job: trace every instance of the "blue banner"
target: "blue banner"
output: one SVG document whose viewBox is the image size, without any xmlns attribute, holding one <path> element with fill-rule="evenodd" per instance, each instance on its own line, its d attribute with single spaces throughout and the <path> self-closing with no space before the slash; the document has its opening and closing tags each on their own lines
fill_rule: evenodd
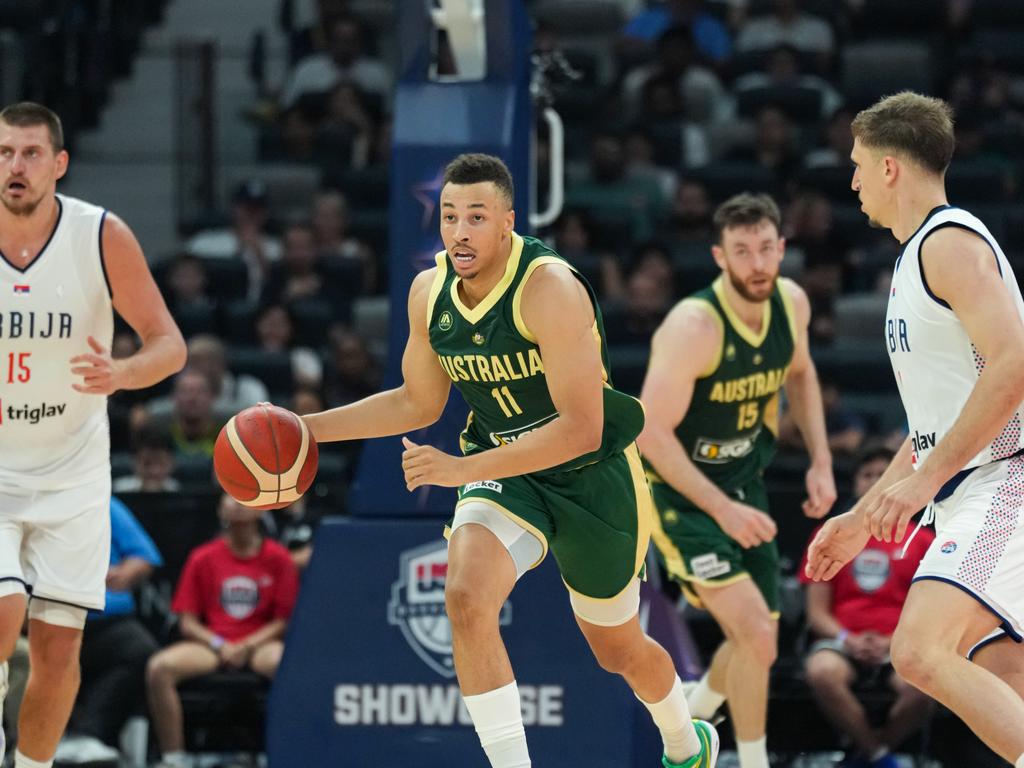
<svg viewBox="0 0 1024 768">
<path fill-rule="evenodd" d="M 268 757 L 273 768 L 370 768 L 374 766 L 429 768 L 485 768 L 487 762 L 462 701 L 452 660 L 451 633 L 443 604 L 448 551 L 438 523 L 376 520 L 327 520 L 321 525 L 286 640 L 285 654 L 273 686 L 267 721 Z M 520 581 L 501 613 L 502 631 L 521 692 L 524 721 L 533 759 L 547 768 L 621 768 L 658 765 L 661 743 L 648 715 L 621 678 L 600 670 L 575 622 L 568 595 L 551 558 Z M 698 671 L 689 638 L 676 613 L 659 593 L 644 589 L 640 617 L 675 657 L 677 668 L 687 677 Z M 586 743 L 586 756 L 574 752 L 572 745 Z"/>
</svg>

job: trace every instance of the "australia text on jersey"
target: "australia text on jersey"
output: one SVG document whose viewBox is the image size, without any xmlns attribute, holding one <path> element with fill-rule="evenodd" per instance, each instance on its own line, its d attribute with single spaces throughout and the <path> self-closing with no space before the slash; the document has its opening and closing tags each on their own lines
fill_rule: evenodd
<svg viewBox="0 0 1024 768">
<path fill-rule="evenodd" d="M 544 373 L 544 368 L 539 352 L 531 347 L 526 353 L 519 351 L 514 354 L 492 355 L 473 354 L 465 355 L 438 355 L 441 365 L 452 381 L 494 382 L 520 380 Z"/>
</svg>

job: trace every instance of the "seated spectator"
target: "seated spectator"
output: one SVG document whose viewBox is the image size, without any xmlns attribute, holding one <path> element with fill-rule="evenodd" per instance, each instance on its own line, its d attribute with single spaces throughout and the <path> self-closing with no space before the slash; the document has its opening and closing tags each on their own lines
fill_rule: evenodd
<svg viewBox="0 0 1024 768">
<path fill-rule="evenodd" d="M 379 390 L 381 374 L 379 367 L 364 339 L 354 332 L 341 326 L 335 326 L 329 333 L 330 358 L 324 384 L 328 406 L 332 408 L 347 404 L 371 395 Z"/>
<path fill-rule="evenodd" d="M 324 190 L 315 194 L 310 219 L 315 237 L 317 250 L 327 262 L 335 261 L 346 264 L 350 263 L 361 266 L 363 276 L 360 294 L 373 294 L 377 286 L 377 266 L 374 253 L 367 244 L 350 233 L 350 214 L 348 201 L 344 194 L 337 190 Z"/>
<path fill-rule="evenodd" d="M 321 164 L 335 167 L 360 169 L 366 167 L 369 161 L 376 130 L 376 116 L 359 87 L 349 80 L 343 80 L 333 87 L 327 99 L 326 114 L 318 127 L 318 142 Z"/>
<path fill-rule="evenodd" d="M 836 382 L 823 376 L 820 381 L 820 386 L 826 424 L 826 431 L 830 449 L 834 455 L 853 455 L 859 450 L 867 435 L 867 426 L 861 415 L 843 405 L 839 388 Z M 800 451 L 804 449 L 804 443 L 790 409 L 786 409 L 779 421 L 778 442 L 780 448 Z"/>
<path fill-rule="evenodd" d="M 181 485 L 173 476 L 175 466 L 174 443 L 169 434 L 156 428 L 147 426 L 137 431 L 133 439 L 133 455 L 134 471 L 132 475 L 120 477 L 113 480 L 112 493 L 157 492 L 176 492 L 181 490 Z"/>
<path fill-rule="evenodd" d="M 661 77 L 675 83 L 679 90 L 688 118 L 699 123 L 710 123 L 723 116 L 721 112 L 724 90 L 715 72 L 699 64 L 691 30 L 685 26 L 677 26 L 666 30 L 658 37 L 654 61 L 639 65 L 625 75 L 622 85 L 622 94 L 628 114 L 636 118 L 641 112 L 641 100 L 645 84 L 652 78 Z"/>
<path fill-rule="evenodd" d="M 645 127 L 645 132 L 656 132 L 664 146 L 671 147 L 672 159 L 666 164 L 685 168 L 693 168 L 705 165 L 710 161 L 711 155 L 706 129 L 701 125 L 687 119 L 684 100 L 673 78 L 660 75 L 650 77 L 644 83 L 641 96 L 642 107 L 639 113 L 639 123 Z M 666 200 L 671 197 L 671 190 L 667 190 L 661 184 L 662 199 Z"/>
<path fill-rule="evenodd" d="M 796 133 L 790 120 L 781 109 L 773 106 L 763 107 L 758 113 L 755 122 L 755 136 L 753 145 L 734 149 L 729 155 L 727 159 L 731 161 L 752 163 L 771 171 L 779 182 L 787 181 L 794 176 L 801 163 L 801 158 L 796 145 Z"/>
<path fill-rule="evenodd" d="M 222 535 L 192 551 L 184 567 L 172 603 L 172 610 L 179 615 L 182 640 L 154 654 L 146 668 L 147 697 L 164 766 L 183 767 L 191 765 L 184 748 L 183 716 L 177 685 L 183 681 L 222 669 L 232 670 L 249 669 L 267 678 L 273 678 L 283 653 L 282 639 L 297 596 L 298 574 L 286 548 L 260 534 L 259 511 L 247 508 L 225 495 L 218 506 L 218 514 L 225 529 Z"/>
<path fill-rule="evenodd" d="M 323 377 L 323 368 L 320 356 L 312 348 L 301 346 L 293 346 L 294 323 L 286 308 L 276 303 L 262 307 L 257 317 L 256 324 L 257 341 L 260 348 L 271 353 L 288 353 L 291 360 L 292 376 L 294 384 L 302 386 L 319 387 Z"/>
<path fill-rule="evenodd" d="M 166 272 L 164 294 L 169 310 L 175 315 L 194 308 L 205 308 L 212 307 L 213 303 L 207 292 L 207 274 L 202 262 L 198 257 L 190 253 L 182 253 L 175 257 Z"/>
<path fill-rule="evenodd" d="M 301 573 L 308 566 L 313 550 L 312 544 L 314 532 L 321 519 L 320 511 L 310 502 L 308 493 L 286 508 L 266 511 L 263 515 L 261 522 L 268 535 L 287 549 L 295 566 Z"/>
<path fill-rule="evenodd" d="M 628 59 L 636 58 L 639 52 L 651 45 L 668 29 L 681 26 L 689 29 L 700 54 L 707 59 L 721 65 L 730 55 L 733 43 L 727 25 L 707 10 L 705 0 L 665 0 L 664 3 L 645 8 L 628 21 L 623 31 L 621 46 L 624 56 Z"/>
<path fill-rule="evenodd" d="M 362 90 L 382 98 L 390 94 L 392 82 L 389 70 L 382 61 L 365 53 L 363 45 L 368 35 L 357 19 L 348 15 L 342 15 L 334 18 L 329 29 L 326 51 L 312 53 L 300 60 L 290 74 L 281 98 L 282 107 L 292 107 L 302 96 L 308 94 L 325 96 L 342 80 L 352 81 Z"/>
<path fill-rule="evenodd" d="M 294 222 L 287 227 L 284 233 L 284 248 L 282 261 L 273 267 L 261 298 L 261 304 L 286 304 L 301 300 L 331 298 L 333 292 L 326 279 L 324 267 L 317 249 L 315 232 L 312 225 L 306 222 Z"/>
<path fill-rule="evenodd" d="M 243 183 L 235 190 L 232 200 L 230 227 L 202 230 L 189 239 L 185 246 L 185 251 L 201 258 L 240 258 L 246 265 L 248 272 L 247 296 L 254 300 L 258 297 L 270 264 L 281 258 L 281 242 L 267 231 L 268 213 L 268 201 L 266 185 L 261 180 L 253 179 Z"/>
<path fill-rule="evenodd" d="M 170 411 L 147 407 L 145 417 L 139 427 L 150 425 L 158 429 L 166 429 L 171 436 L 177 458 L 203 456 L 212 458 L 214 444 L 222 422 L 217 417 L 213 409 L 214 395 L 208 377 L 195 367 L 188 366 L 174 377 Z"/>
<path fill-rule="evenodd" d="M 213 409 L 217 416 L 226 419 L 245 408 L 269 399 L 268 390 L 264 383 L 252 375 L 243 373 L 235 374 L 228 370 L 226 349 L 222 341 L 217 337 L 207 334 L 201 334 L 188 339 L 188 357 L 189 365 L 204 374 L 210 382 L 214 396 Z"/>
<path fill-rule="evenodd" d="M 809 582 L 804 573 L 806 554 L 799 574 L 806 587 L 806 609 L 810 630 L 816 638 L 805 660 L 806 678 L 823 713 L 855 745 L 858 755 L 843 765 L 877 768 L 895 768 L 898 764 L 891 753 L 926 722 L 932 707 L 931 699 L 901 679 L 890 664 L 890 642 L 919 562 L 935 537 L 930 529 L 920 529 L 910 543 L 905 557 L 901 554 L 905 544 L 871 539 L 863 551 L 830 581 Z M 853 685 L 859 681 L 878 681 L 897 694 L 880 733 L 870 725 L 864 705 L 858 699 Z M 854 497 L 859 500 L 882 475 L 895 453 L 886 447 L 869 448 L 859 459 L 854 476 Z"/>
<path fill-rule="evenodd" d="M 763 71 L 753 72 L 737 78 L 733 85 L 733 92 L 738 96 L 746 91 L 765 88 L 795 88 L 811 90 L 819 93 L 821 97 L 821 119 L 828 119 L 842 104 L 843 100 L 839 93 L 822 77 L 802 72 L 800 68 L 801 62 L 798 52 L 793 46 L 784 43 L 776 47 L 768 56 Z"/>
<path fill-rule="evenodd" d="M 294 413 L 301 416 L 319 412 L 326 409 L 326 404 L 321 391 L 317 388 L 302 385 L 296 388 L 292 396 L 289 408 Z"/>
<path fill-rule="evenodd" d="M 825 128 L 824 145 L 808 151 L 804 157 L 804 165 L 808 168 L 831 167 L 850 168 L 850 156 L 853 146 L 853 136 L 850 127 L 854 114 L 849 108 L 839 108 L 831 115 Z"/>
<path fill-rule="evenodd" d="M 673 247 L 695 243 L 711 243 L 713 239 L 712 216 L 712 205 L 707 189 L 703 182 L 692 178 L 683 178 L 680 182 L 671 204 L 668 225 L 664 233 L 669 245 Z"/>
<path fill-rule="evenodd" d="M 200 334 L 190 338 L 187 345 L 189 367 L 205 376 L 213 395 L 212 411 L 214 419 L 222 423 L 239 411 L 252 405 L 270 399 L 266 385 L 254 376 L 245 373 L 233 374 L 227 367 L 227 354 L 224 344 L 218 337 L 208 334 Z M 146 406 L 152 417 L 165 420 L 172 410 L 177 407 L 176 396 L 154 398 Z"/>
<path fill-rule="evenodd" d="M 620 345 L 648 345 L 652 335 L 671 307 L 674 298 L 673 275 L 670 257 L 663 247 L 653 244 L 646 244 L 640 251 L 625 285 L 625 294 L 620 303 L 610 305 L 608 315 L 615 320 L 606 323 L 605 327 L 608 343 Z"/>
<path fill-rule="evenodd" d="M 658 184 L 650 179 L 628 178 L 623 142 L 620 136 L 614 132 L 603 130 L 596 133 L 591 140 L 587 168 L 566 186 L 566 204 L 571 207 L 585 208 L 596 220 L 605 216 L 626 222 L 630 225 L 632 238 L 641 238 L 649 236 L 667 203 Z"/>
<path fill-rule="evenodd" d="M 555 245 L 557 252 L 583 274 L 601 297 L 607 296 L 611 280 L 616 286 L 619 280 L 618 267 L 612 254 L 598 251 L 593 220 L 584 209 L 574 208 L 565 208 L 554 224 L 549 238 Z"/>
<path fill-rule="evenodd" d="M 782 44 L 786 44 L 803 53 L 817 54 L 819 61 L 819 71 L 827 72 L 835 49 L 835 37 L 831 26 L 823 19 L 801 11 L 799 0 L 773 0 L 773 10 L 770 14 L 755 16 L 747 20 L 740 30 L 736 40 L 736 51 L 760 51 L 772 49 Z"/>
<path fill-rule="evenodd" d="M 145 671 L 148 660 L 158 649 L 157 642 L 136 616 L 136 605 L 133 593 L 163 562 L 155 544 L 128 508 L 116 497 L 110 502 L 111 534 L 110 564 L 107 576 L 106 606 L 103 612 L 90 611 L 83 634 L 81 648 L 81 684 L 66 735 L 59 745 L 55 761 L 78 764 L 118 759 L 117 745 L 120 732 L 128 718 L 140 710 L 144 702 Z"/>
</svg>

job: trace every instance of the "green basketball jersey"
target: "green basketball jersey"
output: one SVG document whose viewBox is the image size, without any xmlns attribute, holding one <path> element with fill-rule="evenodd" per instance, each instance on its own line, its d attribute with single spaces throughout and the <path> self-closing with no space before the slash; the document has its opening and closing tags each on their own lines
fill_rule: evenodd
<svg viewBox="0 0 1024 768">
<path fill-rule="evenodd" d="M 720 488 L 729 491 L 745 485 L 765 468 L 773 455 L 778 425 L 778 393 L 784 381 L 795 348 L 796 326 L 790 299 L 777 281 L 769 300 L 765 302 L 761 331 L 755 334 L 726 303 L 723 278 L 719 277 L 711 286 L 695 293 L 683 301 L 700 303 L 719 322 L 723 337 L 718 359 L 695 383 L 692 399 L 686 414 L 676 431 L 676 435 L 697 467 Z"/>
<path fill-rule="evenodd" d="M 523 286 L 536 268 L 545 264 L 569 264 L 539 240 L 513 233 L 511 253 L 502 279 L 478 305 L 470 309 L 460 299 L 458 285 L 460 281 L 445 250 L 436 255 L 437 273 L 429 294 L 427 316 L 430 343 L 444 369 L 472 410 L 461 440 L 464 454 L 503 446 L 558 417 L 547 387 L 544 364 L 538 344 L 519 313 Z M 588 291 L 595 310 L 594 342 L 599 348 L 605 373 L 603 441 L 600 449 L 538 474 L 581 467 L 620 452 L 633 442 L 643 427 L 643 410 L 638 400 L 612 389 L 601 313 L 591 287 L 579 273 L 572 270 Z"/>
</svg>

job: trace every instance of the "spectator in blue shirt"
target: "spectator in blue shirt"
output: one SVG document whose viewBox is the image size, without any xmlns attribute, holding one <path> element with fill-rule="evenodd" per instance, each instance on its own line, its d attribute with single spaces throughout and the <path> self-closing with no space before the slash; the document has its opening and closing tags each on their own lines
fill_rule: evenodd
<svg viewBox="0 0 1024 768">
<path fill-rule="evenodd" d="M 81 685 L 67 736 L 57 751 L 63 762 L 79 762 L 104 759 L 117 755 L 113 749 L 123 725 L 132 714 L 144 712 L 144 670 L 149 657 L 159 648 L 154 638 L 138 619 L 133 591 L 149 578 L 153 570 L 164 563 L 153 541 L 127 507 L 117 497 L 111 497 L 111 540 L 110 568 L 107 575 L 106 609 L 102 612 L 91 611 L 83 634 L 81 653 Z"/>
<path fill-rule="evenodd" d="M 702 8 L 703 0 L 665 0 L 663 4 L 658 4 L 640 12 L 628 21 L 623 31 L 623 36 L 627 45 L 632 41 L 652 44 L 667 30 L 676 26 L 687 26 L 691 29 L 697 49 L 706 59 L 715 64 L 722 64 L 731 55 L 732 41 L 728 28 L 724 22 Z"/>
</svg>

